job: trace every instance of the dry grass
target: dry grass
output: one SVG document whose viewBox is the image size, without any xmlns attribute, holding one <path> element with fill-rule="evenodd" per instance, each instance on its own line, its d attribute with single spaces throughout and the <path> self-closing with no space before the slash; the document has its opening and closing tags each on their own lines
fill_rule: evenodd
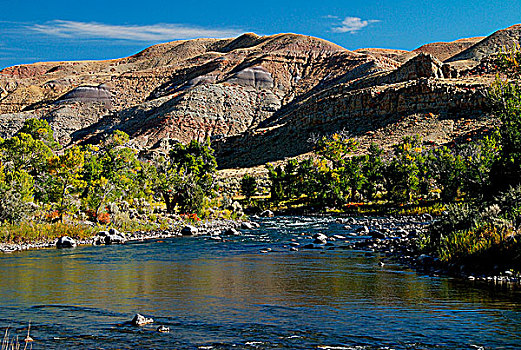
<svg viewBox="0 0 521 350">
<path fill-rule="evenodd" d="M 18 224 L 4 224 L 0 226 L 0 242 L 7 243 L 47 242 L 58 238 L 62 236 L 68 236 L 79 239 L 88 238 L 94 236 L 99 229 L 84 225 L 78 224 L 46 223 L 25 222 Z"/>
<path fill-rule="evenodd" d="M 11 338 L 10 331 L 9 326 L 5 331 L 0 350 L 32 350 L 32 344 L 33 340 L 30 335 L 30 323 L 29 323 L 27 335 L 21 344 L 18 336 L 12 336 Z M 22 346 L 23 343 L 23 348 Z"/>
</svg>

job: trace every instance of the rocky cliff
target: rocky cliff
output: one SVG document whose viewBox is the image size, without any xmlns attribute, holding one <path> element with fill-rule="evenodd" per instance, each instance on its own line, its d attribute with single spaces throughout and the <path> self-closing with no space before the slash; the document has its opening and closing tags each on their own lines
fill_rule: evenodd
<svg viewBox="0 0 521 350">
<path fill-rule="evenodd" d="M 11 67 L 0 71 L 0 137 L 7 137 L 15 133 L 27 118 L 43 118 L 48 121 L 62 144 L 97 142 L 105 134 L 117 129 L 128 132 L 135 147 L 142 149 L 156 149 L 162 147 L 164 139 L 188 140 L 212 138 L 221 167 L 240 167 L 259 164 L 305 153 L 313 149 L 309 140 L 341 129 L 366 143 L 376 141 L 387 147 L 405 134 L 417 133 L 436 143 L 442 143 L 488 128 L 497 122 L 485 116 L 484 93 L 494 73 L 480 68 L 480 62 L 496 50 L 498 43 L 519 42 L 520 25 L 494 33 L 486 38 L 471 38 L 454 42 L 425 45 L 411 52 L 398 50 L 366 49 L 350 51 L 324 40 L 296 34 L 282 34 L 262 37 L 250 33 L 231 39 L 201 39 L 172 42 L 153 46 L 133 56 L 116 60 L 72 62 L 50 62 Z"/>
</svg>

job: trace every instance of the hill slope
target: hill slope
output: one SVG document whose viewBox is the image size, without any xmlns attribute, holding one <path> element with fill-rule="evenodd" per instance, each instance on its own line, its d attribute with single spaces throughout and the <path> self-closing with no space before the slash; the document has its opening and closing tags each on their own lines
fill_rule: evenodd
<svg viewBox="0 0 521 350">
<path fill-rule="evenodd" d="M 16 132 L 27 118 L 35 117 L 47 119 L 62 144 L 97 142 L 104 135 L 116 129 L 128 132 L 135 147 L 144 151 L 162 148 L 168 138 L 185 142 L 194 139 L 212 138 L 221 167 L 249 166 L 309 152 L 314 146 L 307 140 L 342 129 L 367 144 L 373 140 L 387 147 L 405 134 L 418 133 L 435 143 L 444 143 L 493 124 L 495 120 L 484 118 L 483 103 L 484 90 L 493 74 L 479 76 L 440 61 L 453 54 L 451 60 L 468 60 L 470 50 L 486 43 L 493 46 L 499 40 L 488 37 L 475 44 L 477 38 L 425 45 L 412 52 L 380 49 L 363 49 L 351 51 L 321 39 L 295 34 L 264 36 L 247 33 L 237 38 L 225 39 L 201 39 L 178 41 L 152 46 L 133 56 L 116 60 L 71 62 L 50 62 L 11 67 L 0 71 L 0 137 L 7 137 Z M 519 31 L 518 25 L 505 30 L 512 39 Z M 470 49 L 456 53 L 471 45 Z"/>
</svg>

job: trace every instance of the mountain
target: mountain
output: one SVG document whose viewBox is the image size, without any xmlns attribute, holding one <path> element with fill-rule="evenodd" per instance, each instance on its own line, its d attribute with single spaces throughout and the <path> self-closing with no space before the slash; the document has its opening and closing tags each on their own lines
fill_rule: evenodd
<svg viewBox="0 0 521 350">
<path fill-rule="evenodd" d="M 130 57 L 106 61 L 49 62 L 10 67 L 0 71 L 0 137 L 9 137 L 19 129 L 25 119 L 34 117 L 47 119 L 62 144 L 66 145 L 97 142 L 104 135 L 117 129 L 128 133 L 134 146 L 144 152 L 165 148 L 170 138 L 185 142 L 194 139 L 211 138 L 221 167 L 244 167 L 299 155 L 313 150 L 312 139 L 341 130 L 361 140 L 362 150 L 373 140 L 387 147 L 406 134 L 418 133 L 431 143 L 445 143 L 488 128 L 496 123 L 494 119 L 485 117 L 484 91 L 493 77 L 493 72 L 473 73 L 479 63 L 476 54 L 472 65 L 464 53 L 480 45 L 480 52 L 494 52 L 487 45 L 495 46 L 498 41 L 492 37 L 464 39 L 450 43 L 434 43 L 410 52 L 400 50 L 362 49 L 351 51 L 321 39 L 297 34 L 283 34 L 263 36 L 248 33 L 232 39 L 201 39 L 178 41 L 152 46 Z M 506 29 L 509 38 L 519 34 L 519 25 Z M 457 63 L 462 60 L 467 63 L 461 67 Z M 450 63 L 441 63 L 448 56 Z"/>
<path fill-rule="evenodd" d="M 412 51 L 414 53 L 427 53 L 432 55 L 441 61 L 444 61 L 456 55 L 472 46 L 483 39 L 485 37 L 476 37 L 474 38 L 465 38 L 450 42 L 439 42 L 426 44 Z"/>
<path fill-rule="evenodd" d="M 521 44 L 521 24 L 517 24 L 502 30 L 497 31 L 481 40 L 462 52 L 453 56 L 446 61 L 450 62 L 468 60 L 478 62 L 484 58 L 502 49 Z"/>
</svg>

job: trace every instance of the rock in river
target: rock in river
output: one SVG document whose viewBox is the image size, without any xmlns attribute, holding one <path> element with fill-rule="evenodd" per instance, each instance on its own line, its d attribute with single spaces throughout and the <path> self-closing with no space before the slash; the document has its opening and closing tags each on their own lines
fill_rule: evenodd
<svg viewBox="0 0 521 350">
<path fill-rule="evenodd" d="M 262 212 L 258 215 L 261 217 L 274 217 L 274 213 L 270 210 L 266 210 Z"/>
<path fill-rule="evenodd" d="M 241 225 L 241 229 L 253 230 L 254 228 L 255 227 L 251 224 L 253 223 L 247 222 L 242 222 Z"/>
<path fill-rule="evenodd" d="M 170 328 L 163 325 L 162 325 L 157 328 L 158 333 L 159 332 L 162 333 L 166 333 L 170 332 Z"/>
<path fill-rule="evenodd" d="M 136 314 L 133 319 L 132 318 L 131 324 L 135 326 L 142 326 L 153 323 L 155 321 L 151 318 L 147 318 L 144 316 L 140 314 Z"/>
<path fill-rule="evenodd" d="M 62 248 L 73 248 L 77 246 L 77 244 L 75 240 L 68 236 L 61 236 L 56 243 L 56 247 L 61 249 Z"/>
<path fill-rule="evenodd" d="M 237 230 L 234 228 L 230 228 L 226 229 L 223 233 L 223 235 L 240 235 L 241 233 Z"/>
<path fill-rule="evenodd" d="M 313 235 L 314 240 L 313 243 L 316 244 L 326 244 L 327 242 L 328 237 L 325 235 L 320 233 L 316 233 L 318 234 Z"/>
</svg>

